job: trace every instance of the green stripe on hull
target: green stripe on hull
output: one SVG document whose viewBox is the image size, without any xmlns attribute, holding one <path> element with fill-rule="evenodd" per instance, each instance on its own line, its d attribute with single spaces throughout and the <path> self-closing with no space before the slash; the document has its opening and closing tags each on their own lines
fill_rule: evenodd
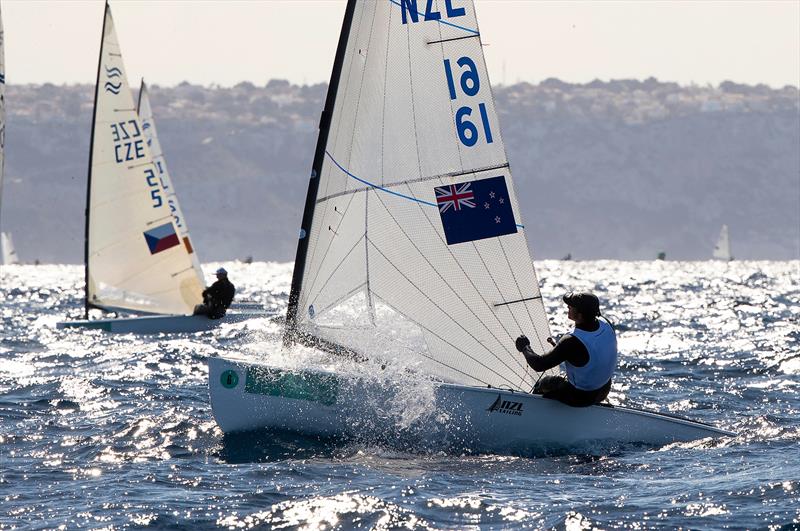
<svg viewBox="0 0 800 531">
<path fill-rule="evenodd" d="M 267 395 L 316 402 L 328 406 L 336 404 L 338 393 L 338 381 L 335 376 L 309 373 L 294 373 L 261 367 L 248 367 L 245 386 L 245 393 Z"/>
</svg>

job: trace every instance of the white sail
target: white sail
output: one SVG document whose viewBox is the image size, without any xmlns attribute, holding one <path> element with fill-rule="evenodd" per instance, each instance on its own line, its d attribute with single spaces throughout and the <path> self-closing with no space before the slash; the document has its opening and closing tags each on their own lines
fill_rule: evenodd
<svg viewBox="0 0 800 531">
<path fill-rule="evenodd" d="M 0 249 L 2 257 L 2 264 L 9 265 L 17 264 L 19 262 L 10 233 L 2 232 L 0 235 Z"/>
<path fill-rule="evenodd" d="M 526 238 L 494 104 L 473 3 L 469 1 L 380 0 L 355 3 L 332 112 L 322 120 L 330 120 L 317 191 L 305 208 L 314 221 L 303 227 L 295 274 L 298 281 L 287 317 L 290 334 L 321 339 L 370 356 L 402 357 L 422 370 L 448 382 L 529 390 L 537 377 L 514 346 L 516 336 L 527 333 L 535 351 L 543 352 L 550 332 Z M 309 238 L 303 253 L 303 238 Z"/>
<path fill-rule="evenodd" d="M 119 308 L 161 314 L 190 314 L 194 306 L 201 301 L 202 284 L 193 265 L 188 246 L 180 238 L 135 108 L 110 10 L 106 4 L 103 36 L 98 70 L 90 161 L 87 224 L 87 307 Z"/>
<path fill-rule="evenodd" d="M 4 31 L 2 23 L 2 15 L 0 10 L 0 226 L 2 221 L 2 207 L 3 189 L 4 167 L 5 122 L 6 118 L 5 107 L 5 90 L 6 86 L 5 79 L 4 40 Z"/>
<path fill-rule="evenodd" d="M 713 258 L 720 260 L 724 260 L 728 261 L 732 260 L 728 229 L 728 225 L 723 225 L 721 229 L 719 237 L 713 252 Z"/>
<path fill-rule="evenodd" d="M 158 173 L 161 186 L 165 193 L 167 202 L 180 238 L 184 243 L 190 254 L 194 269 L 202 285 L 204 281 L 202 267 L 191 240 L 187 221 L 181 209 L 158 137 L 148 91 L 144 80 L 142 80 L 140 89 L 137 109 L 142 126 L 142 130 Z"/>
</svg>

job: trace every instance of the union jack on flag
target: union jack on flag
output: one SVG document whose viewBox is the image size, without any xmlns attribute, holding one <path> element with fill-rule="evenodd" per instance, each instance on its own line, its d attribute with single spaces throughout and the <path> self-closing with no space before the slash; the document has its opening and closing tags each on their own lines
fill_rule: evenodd
<svg viewBox="0 0 800 531">
<path fill-rule="evenodd" d="M 446 212 L 451 208 L 456 211 L 460 211 L 462 207 L 472 208 L 476 208 L 475 199 L 474 195 L 470 187 L 473 182 L 467 182 L 435 188 L 435 194 L 440 213 Z"/>
</svg>

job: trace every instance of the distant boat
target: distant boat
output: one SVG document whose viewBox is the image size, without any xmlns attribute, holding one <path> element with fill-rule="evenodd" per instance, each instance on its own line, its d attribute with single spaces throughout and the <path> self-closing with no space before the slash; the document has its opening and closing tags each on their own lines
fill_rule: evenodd
<svg viewBox="0 0 800 531">
<path fill-rule="evenodd" d="M 5 118 L 5 75 L 4 52 L 4 33 L 2 23 L 2 16 L 0 11 L 0 215 L 2 211 L 2 199 L 4 167 Z M 2 264 L 10 265 L 18 262 L 11 238 L 10 234 L 4 232 L 0 234 L 0 255 L 2 258 Z"/>
<path fill-rule="evenodd" d="M 90 148 L 87 197 L 85 245 L 85 293 L 84 320 L 59 323 L 58 328 L 79 327 L 100 328 L 112 331 L 144 333 L 203 330 L 218 325 L 220 321 L 191 315 L 195 306 L 202 302 L 203 278 L 184 220 L 176 221 L 176 215 L 181 215 L 160 151 L 145 90 L 144 108 L 149 117 L 149 127 L 145 128 L 134 106 L 110 9 L 106 2 L 97 78 Z M 88 320 L 90 308 L 112 311 L 132 312 L 151 315 L 121 319 Z M 155 157 L 148 143 L 155 145 L 158 149 Z"/>
<path fill-rule="evenodd" d="M 728 226 L 723 223 L 717 242 L 713 251 L 713 258 L 717 260 L 731 261 L 733 258 L 731 251 Z"/>
<path fill-rule="evenodd" d="M 663 251 L 662 251 L 657 254 L 657 259 L 662 261 L 666 259 L 666 253 Z"/>
<path fill-rule="evenodd" d="M 0 248 L 2 252 L 2 265 L 11 265 L 19 263 L 18 257 L 16 253 L 10 233 L 2 232 L 0 235 Z"/>
<path fill-rule="evenodd" d="M 570 261 L 572 260 L 572 256 L 571 253 L 567 253 L 563 258 L 562 256 L 562 261 Z"/>
</svg>

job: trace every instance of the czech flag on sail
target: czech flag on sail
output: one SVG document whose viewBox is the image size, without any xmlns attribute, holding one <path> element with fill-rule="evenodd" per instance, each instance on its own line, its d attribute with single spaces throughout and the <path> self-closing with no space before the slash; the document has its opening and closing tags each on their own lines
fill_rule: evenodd
<svg viewBox="0 0 800 531">
<path fill-rule="evenodd" d="M 435 188 L 436 199 L 447 243 L 449 245 L 516 233 L 517 228 L 504 175 L 486 179 L 471 181 Z"/>
<path fill-rule="evenodd" d="M 144 236 L 151 254 L 155 254 L 176 246 L 180 244 L 180 241 L 172 223 L 170 222 L 144 232 Z"/>
</svg>

